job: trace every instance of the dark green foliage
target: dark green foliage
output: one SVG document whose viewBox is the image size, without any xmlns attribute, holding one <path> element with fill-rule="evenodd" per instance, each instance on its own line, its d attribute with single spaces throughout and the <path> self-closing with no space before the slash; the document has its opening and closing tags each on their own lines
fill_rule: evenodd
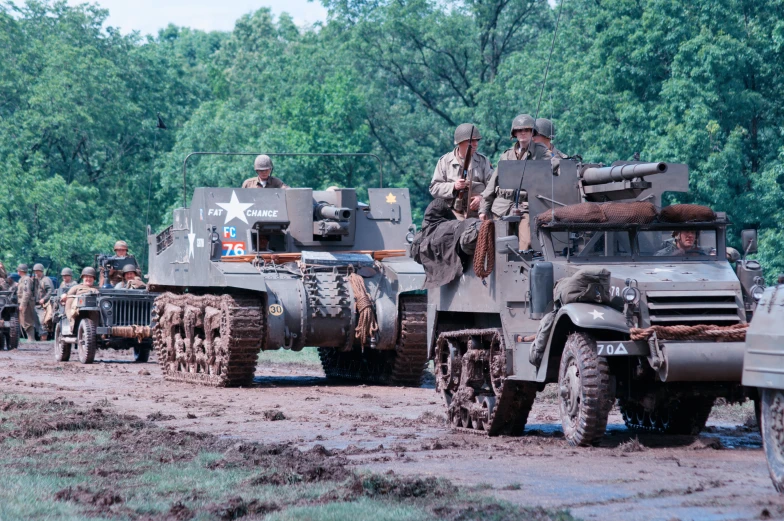
<svg viewBox="0 0 784 521">
<path fill-rule="evenodd" d="M 495 163 L 508 144 L 509 125 L 516 113 L 536 113 L 557 11 L 545 1 L 322 0 L 331 12 L 327 22 L 308 29 L 298 28 L 286 14 L 274 19 L 267 8 L 241 17 L 231 33 L 211 33 L 170 26 L 154 37 L 124 36 L 104 25 L 106 12 L 91 6 L 71 7 L 62 2 L 31 1 L 22 6 L 0 3 L 0 259 L 9 264 L 49 256 L 56 265 L 80 266 L 91 263 L 93 252 L 108 250 L 116 238 L 126 239 L 138 256 L 145 257 L 145 223 L 157 230 L 170 219 L 170 209 L 182 204 L 182 159 L 193 150 L 264 152 L 374 152 L 383 158 L 387 183 L 410 188 L 417 216 L 429 201 L 428 184 L 437 159 L 451 148 L 454 125 L 468 121 L 478 123 L 484 137 L 480 149 Z M 565 4 L 539 116 L 555 120 L 559 149 L 606 163 L 640 154 L 642 159 L 686 162 L 692 170 L 691 192 L 672 199 L 705 204 L 729 214 L 737 233 L 743 223 L 758 222 L 762 228 L 759 255 L 771 277 L 784 268 L 780 223 L 784 217 L 784 139 L 780 126 L 784 110 L 784 23 L 780 18 L 784 0 L 728 0 L 681 2 L 673 0 L 570 0 Z M 364 189 L 377 183 L 376 165 L 369 159 L 275 158 L 276 172 L 292 186 L 353 186 Z M 235 184 L 252 175 L 252 158 L 205 157 L 190 161 L 188 186 Z M 158 112 L 169 129 L 156 129 Z"/>
</svg>

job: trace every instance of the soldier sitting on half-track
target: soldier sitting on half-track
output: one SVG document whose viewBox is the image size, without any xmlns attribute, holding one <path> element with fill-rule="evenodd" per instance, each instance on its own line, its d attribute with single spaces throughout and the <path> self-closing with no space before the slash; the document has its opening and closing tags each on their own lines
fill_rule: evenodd
<svg viewBox="0 0 784 521">
<path fill-rule="evenodd" d="M 82 283 L 72 287 L 60 297 L 60 305 L 54 317 L 55 331 L 54 354 L 57 361 L 69 361 L 72 346 L 76 345 L 79 361 L 85 364 L 93 363 L 97 349 L 133 349 L 135 362 L 147 362 L 152 348 L 151 331 L 152 306 L 156 295 L 146 291 L 142 282 L 136 276 L 138 267 L 133 256 L 97 256 L 99 268 L 105 275 L 103 287 L 95 287 L 96 270 L 89 266 L 82 271 Z M 125 286 L 111 287 L 111 272 L 125 273 L 128 278 Z"/>
<path fill-rule="evenodd" d="M 195 188 L 190 206 L 173 210 L 173 226 L 149 237 L 150 289 L 167 292 L 156 299 L 154 341 L 165 379 L 220 387 L 251 384 L 260 350 L 290 349 L 297 352 L 308 346 L 317 347 L 326 376 L 402 385 L 419 385 L 426 365 L 425 298 L 420 292 L 424 277 L 422 268 L 404 255 L 412 226 L 409 190 L 398 188 L 368 188 L 369 205 L 358 201 L 356 189 L 313 190 L 309 188 Z M 183 173 L 186 182 L 187 157 Z"/>
<path fill-rule="evenodd" d="M 566 440 L 573 445 L 591 445 L 602 438 L 611 407 L 617 398 L 628 428 L 667 433 L 694 434 L 703 429 L 716 396 L 739 401 L 750 395 L 741 385 L 745 330 L 760 294 L 761 274 L 759 263 L 731 256 L 737 263 L 734 272 L 727 260 L 726 215 L 698 205 L 674 205 L 659 210 L 663 191 L 687 191 L 689 174 L 685 165 L 658 163 L 618 163 L 610 167 L 562 161 L 555 177 L 549 161 L 499 162 L 499 187 L 527 192 L 531 216 L 532 249 L 518 250 L 518 216 L 484 223 L 479 232 L 472 263 L 467 261 L 463 275 L 428 291 L 428 334 L 430 355 L 434 358 L 437 388 L 445 397 L 449 418 L 455 428 L 471 432 L 521 434 L 537 391 L 549 383 L 557 383 L 562 424 Z M 752 252 L 747 243 L 754 230 L 744 230 L 744 253 Z"/>
</svg>

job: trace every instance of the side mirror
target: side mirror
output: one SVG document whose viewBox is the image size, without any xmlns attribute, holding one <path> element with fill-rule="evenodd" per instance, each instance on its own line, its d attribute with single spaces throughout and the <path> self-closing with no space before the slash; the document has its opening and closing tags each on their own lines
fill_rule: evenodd
<svg viewBox="0 0 784 521">
<path fill-rule="evenodd" d="M 758 249 L 757 244 L 757 229 L 744 229 L 741 233 L 742 246 L 744 255 L 752 253 L 757 253 Z"/>
<path fill-rule="evenodd" d="M 519 238 L 515 235 L 511 236 L 497 237 L 495 244 L 496 253 L 509 253 L 510 248 L 515 254 L 518 250 L 519 244 Z"/>
</svg>

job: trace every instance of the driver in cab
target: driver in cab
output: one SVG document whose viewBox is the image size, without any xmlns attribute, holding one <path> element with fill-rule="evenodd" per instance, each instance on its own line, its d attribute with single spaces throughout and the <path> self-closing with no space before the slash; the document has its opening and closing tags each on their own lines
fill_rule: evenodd
<svg viewBox="0 0 784 521">
<path fill-rule="evenodd" d="M 656 253 L 656 256 L 684 256 L 707 255 L 704 251 L 697 246 L 698 235 L 698 231 L 694 230 L 681 230 L 673 232 L 673 240 L 667 241 L 667 245 Z"/>
<path fill-rule="evenodd" d="M 270 157 L 267 155 L 258 155 L 254 162 L 254 166 L 257 176 L 245 180 L 242 185 L 242 188 L 280 188 L 285 189 L 290 188 L 281 179 L 271 175 L 274 167 Z"/>
</svg>

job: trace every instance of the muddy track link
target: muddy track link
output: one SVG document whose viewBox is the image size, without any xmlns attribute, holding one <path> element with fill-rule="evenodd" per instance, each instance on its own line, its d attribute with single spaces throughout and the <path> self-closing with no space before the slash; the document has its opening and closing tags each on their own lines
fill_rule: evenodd
<svg viewBox="0 0 784 521">
<path fill-rule="evenodd" d="M 166 380 L 218 387 L 232 387 L 250 385 L 253 379 L 258 356 L 265 333 L 266 319 L 260 299 L 227 295 L 201 295 L 165 293 L 156 298 L 153 311 L 156 324 L 153 330 L 153 341 L 164 376 Z"/>
<path fill-rule="evenodd" d="M 440 333 L 437 341 L 435 366 L 437 389 L 444 397 L 447 407 L 448 417 L 453 429 L 458 432 L 482 435 L 522 435 L 537 392 L 536 383 L 509 380 L 506 375 L 506 356 L 503 335 L 501 329 L 467 329 Z"/>
<path fill-rule="evenodd" d="M 324 372 L 328 377 L 348 379 L 372 383 L 405 386 L 420 386 L 427 361 L 426 320 L 427 304 L 425 295 L 402 295 L 401 300 L 400 333 L 398 344 L 394 351 L 379 351 L 366 348 L 363 354 L 358 348 L 343 353 L 332 348 L 319 348 L 318 351 Z"/>
<path fill-rule="evenodd" d="M 620 401 L 619 406 L 626 425 L 630 430 L 662 434 L 685 435 L 695 435 L 704 429 L 713 406 L 713 398 L 703 397 L 689 397 L 680 403 L 669 407 L 659 407 L 652 413 L 646 412 L 642 404 Z"/>
</svg>

